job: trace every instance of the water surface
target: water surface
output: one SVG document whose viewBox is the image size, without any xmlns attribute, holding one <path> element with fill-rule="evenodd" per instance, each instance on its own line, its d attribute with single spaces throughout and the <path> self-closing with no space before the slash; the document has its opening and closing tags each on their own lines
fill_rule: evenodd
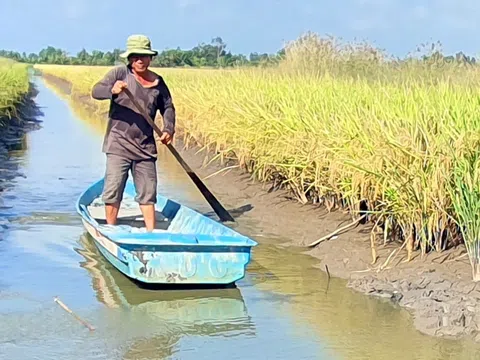
<svg viewBox="0 0 480 360">
<path fill-rule="evenodd" d="M 16 178 L 11 187 L 0 196 L 0 213 L 11 221 L 0 246 L 0 359 L 324 359 L 478 359 L 478 347 L 467 341 L 447 341 L 422 335 L 413 328 L 408 314 L 384 301 L 370 298 L 346 288 L 344 280 L 328 279 L 323 272 L 315 268 L 316 262 L 314 258 L 278 246 L 282 239 L 266 236 L 255 238 L 260 244 L 254 251 L 247 275 L 234 289 L 186 291 L 156 291 L 140 289 L 106 262 L 84 230 L 73 206 L 80 192 L 104 174 L 104 157 L 101 151 L 102 134 L 92 118 L 73 111 L 67 102 L 41 80 L 36 79 L 40 92 L 36 100 L 44 113 L 42 129 L 29 134 L 26 139 L 26 148 L 11 154 L 24 176 Z M 183 170 L 166 151 L 161 151 L 159 162 L 159 190 L 202 211 L 212 211 Z M 77 314 L 97 328 L 90 332 L 52 300 L 56 295 Z M 238 229 L 247 235 L 260 233 L 254 222 L 240 219 Z"/>
</svg>

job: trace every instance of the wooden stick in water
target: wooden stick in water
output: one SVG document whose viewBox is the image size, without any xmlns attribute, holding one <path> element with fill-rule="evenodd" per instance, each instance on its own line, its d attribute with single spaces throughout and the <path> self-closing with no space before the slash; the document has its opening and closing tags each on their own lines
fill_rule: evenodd
<svg viewBox="0 0 480 360">
<path fill-rule="evenodd" d="M 94 331 L 95 329 L 95 328 L 83 320 L 79 317 L 71 310 L 60 300 L 59 300 L 57 296 L 56 298 L 55 296 L 54 301 L 62 307 L 65 311 L 69 313 L 73 316 L 80 322 L 85 326 L 91 331 Z"/>
<path fill-rule="evenodd" d="M 325 264 L 326 271 L 328 276 L 327 286 L 326 287 L 325 294 L 327 294 L 329 288 L 330 278 L 331 278 L 329 270 L 327 265 Z"/>
</svg>

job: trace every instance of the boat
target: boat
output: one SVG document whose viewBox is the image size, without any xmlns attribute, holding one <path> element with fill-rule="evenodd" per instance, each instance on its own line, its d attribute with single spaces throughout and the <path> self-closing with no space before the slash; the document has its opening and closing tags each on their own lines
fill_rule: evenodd
<svg viewBox="0 0 480 360">
<path fill-rule="evenodd" d="M 107 338 L 109 348 L 122 349 L 122 359 L 157 359 L 170 357 L 177 352 L 176 346 L 187 337 L 203 337 L 207 340 L 212 337 L 227 337 L 232 338 L 253 337 L 257 336 L 257 328 L 249 312 L 241 291 L 238 287 L 214 290 L 208 289 L 191 291 L 183 290 L 155 291 L 139 288 L 131 281 L 116 269 L 102 256 L 89 235 L 85 233 L 80 235 L 76 252 L 81 256 L 80 265 L 90 274 L 92 288 L 97 300 L 108 309 L 129 310 L 117 312 L 118 316 L 106 316 L 103 328 L 116 328 L 116 336 Z M 129 326 L 117 326 L 127 322 Z"/>
<path fill-rule="evenodd" d="M 245 276 L 246 269 L 251 259 L 251 249 L 258 243 L 248 237 L 241 234 L 219 222 L 158 193 L 156 206 L 156 227 L 151 233 L 146 231 L 139 205 L 134 201 L 135 187 L 130 178 L 127 180 L 116 226 L 106 224 L 104 207 L 101 197 L 103 189 L 104 180 L 103 178 L 86 189 L 77 199 L 76 209 L 88 234 L 94 239 L 95 244 L 101 253 L 112 265 L 129 278 L 142 284 L 173 285 L 215 285 L 226 286 L 233 285 Z"/>
</svg>

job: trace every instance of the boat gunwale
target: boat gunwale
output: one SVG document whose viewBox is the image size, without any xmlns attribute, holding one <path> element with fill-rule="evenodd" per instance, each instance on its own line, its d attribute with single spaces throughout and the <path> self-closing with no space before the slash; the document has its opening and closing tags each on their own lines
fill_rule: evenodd
<svg viewBox="0 0 480 360">
<path fill-rule="evenodd" d="M 101 225 L 93 218 L 88 210 L 87 205 L 81 202 L 88 192 L 103 183 L 104 177 L 88 186 L 78 197 L 76 203 L 76 211 L 82 218 L 100 234 L 117 245 L 125 249 L 132 247 L 149 247 L 149 248 L 163 249 L 167 251 L 177 248 L 181 249 L 190 248 L 194 249 L 209 248 L 214 252 L 222 252 L 221 249 L 233 248 L 235 252 L 249 252 L 251 248 L 259 245 L 256 241 L 246 236 L 239 233 L 233 229 L 227 228 L 232 232 L 239 235 L 239 237 L 227 235 L 193 234 L 186 234 L 170 232 L 166 230 L 158 232 L 146 233 L 138 233 L 126 231 L 109 231 L 108 227 Z M 157 195 L 165 200 L 170 201 L 178 205 L 203 217 L 221 227 L 227 227 L 214 219 L 210 219 L 203 214 L 191 208 L 181 204 L 163 195 Z M 176 242 L 175 239 L 184 239 L 189 238 L 194 242 Z M 199 242 L 198 237 L 210 237 L 214 239 L 205 241 Z M 233 252 L 231 250 L 223 252 Z"/>
</svg>

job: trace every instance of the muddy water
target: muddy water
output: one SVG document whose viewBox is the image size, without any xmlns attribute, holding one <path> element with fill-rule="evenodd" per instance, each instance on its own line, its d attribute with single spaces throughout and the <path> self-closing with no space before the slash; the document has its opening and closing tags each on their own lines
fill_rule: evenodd
<svg viewBox="0 0 480 360">
<path fill-rule="evenodd" d="M 43 128 L 28 135 L 24 149 L 12 154 L 24 176 L 16 178 L 12 187 L 0 196 L 0 213 L 11 222 L 0 244 L 0 359 L 232 359 L 461 359 L 478 359 L 478 347 L 468 342 L 440 340 L 423 336 L 413 329 L 408 314 L 383 301 L 366 297 L 347 289 L 343 281 L 330 279 L 315 267 L 315 259 L 277 245 L 283 240 L 263 235 L 255 239 L 261 243 L 253 252 L 254 260 L 250 266 L 246 278 L 239 282 L 237 289 L 162 292 L 139 289 L 105 261 L 83 229 L 74 209 L 74 201 L 84 188 L 103 175 L 104 158 L 100 152 L 101 134 L 90 118 L 79 116 L 53 91 L 37 79 L 40 92 L 36 100 L 44 109 Z M 159 163 L 160 190 L 203 211 L 211 211 L 183 171 L 167 153 L 161 152 Z M 56 295 L 77 314 L 97 328 L 91 333 L 52 300 Z M 255 224 L 240 221 L 238 229 L 248 235 L 260 233 Z"/>
</svg>

